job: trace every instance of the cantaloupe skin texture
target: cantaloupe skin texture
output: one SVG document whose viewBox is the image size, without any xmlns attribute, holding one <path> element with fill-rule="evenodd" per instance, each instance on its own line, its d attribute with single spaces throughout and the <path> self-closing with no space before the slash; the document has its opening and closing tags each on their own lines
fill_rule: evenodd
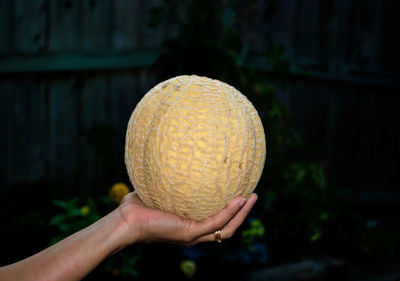
<svg viewBox="0 0 400 281">
<path fill-rule="evenodd" d="M 125 162 L 132 185 L 140 198 L 147 206 L 175 214 L 181 217 L 200 221 L 218 212 L 236 196 L 241 195 L 248 197 L 254 190 L 260 178 L 264 166 L 266 150 L 264 129 L 256 110 L 249 100 L 232 86 L 217 80 L 191 75 L 193 76 L 179 76 L 160 83 L 150 90 L 137 105 L 132 114 L 127 127 L 125 149 Z"/>
</svg>

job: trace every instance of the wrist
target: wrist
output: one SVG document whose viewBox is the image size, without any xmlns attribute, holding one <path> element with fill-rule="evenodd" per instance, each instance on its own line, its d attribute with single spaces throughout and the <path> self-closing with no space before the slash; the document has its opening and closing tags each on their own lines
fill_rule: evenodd
<svg viewBox="0 0 400 281">
<path fill-rule="evenodd" d="M 116 239 L 118 240 L 118 251 L 138 241 L 138 235 L 137 224 L 133 222 L 134 219 L 131 213 L 128 217 L 126 213 L 130 213 L 130 210 L 126 210 L 127 206 L 121 205 L 115 209 L 110 215 L 112 215 L 115 225 L 114 231 Z"/>
<path fill-rule="evenodd" d="M 117 208 L 96 222 L 88 228 L 99 234 L 97 241 L 98 245 L 102 247 L 105 252 L 106 256 L 112 255 L 118 252 L 127 246 L 126 240 L 127 234 L 127 230 L 119 211 Z"/>
</svg>

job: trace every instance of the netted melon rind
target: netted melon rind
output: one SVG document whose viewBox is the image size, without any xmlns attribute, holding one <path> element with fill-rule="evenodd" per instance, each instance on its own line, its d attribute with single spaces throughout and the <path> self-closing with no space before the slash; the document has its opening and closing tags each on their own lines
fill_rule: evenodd
<svg viewBox="0 0 400 281">
<path fill-rule="evenodd" d="M 137 105 L 130 118 L 126 134 L 125 161 L 130 180 L 139 196 L 147 206 L 176 214 L 180 217 L 201 220 L 218 212 L 237 195 L 249 196 L 254 190 L 260 178 L 264 165 L 266 151 L 264 130 L 260 119 L 254 107 L 248 99 L 234 88 L 220 81 L 192 75 L 175 77 L 157 85 L 148 92 Z"/>
</svg>

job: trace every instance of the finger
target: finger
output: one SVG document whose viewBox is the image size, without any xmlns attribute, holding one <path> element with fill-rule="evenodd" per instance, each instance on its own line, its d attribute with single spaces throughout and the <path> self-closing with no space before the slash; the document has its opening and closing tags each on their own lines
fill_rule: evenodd
<svg viewBox="0 0 400 281">
<path fill-rule="evenodd" d="M 134 191 L 130 193 L 126 195 L 125 195 L 121 202 L 121 204 L 126 202 L 133 203 L 142 203 L 141 199 L 139 197 L 136 192 L 137 191 Z"/>
<path fill-rule="evenodd" d="M 251 210 L 258 198 L 256 194 L 254 192 L 249 198 L 246 203 L 230 221 L 220 230 L 221 232 L 221 239 L 227 239 L 233 236 L 238 227 L 241 225 Z M 215 241 L 214 232 L 207 234 L 200 237 L 194 241 L 194 245 L 196 243 L 202 242 Z"/>
<path fill-rule="evenodd" d="M 238 196 L 231 201 L 226 207 L 216 214 L 208 218 L 207 218 L 200 222 L 193 222 L 192 227 L 192 231 L 194 239 L 209 233 L 213 232 L 218 229 L 222 229 L 239 211 L 245 204 L 247 202 L 246 198 L 242 196 Z"/>
</svg>

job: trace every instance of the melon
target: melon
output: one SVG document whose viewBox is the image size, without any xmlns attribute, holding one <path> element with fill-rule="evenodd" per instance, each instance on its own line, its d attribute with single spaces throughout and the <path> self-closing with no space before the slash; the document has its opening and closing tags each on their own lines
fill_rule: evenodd
<svg viewBox="0 0 400 281">
<path fill-rule="evenodd" d="M 139 196 L 146 206 L 175 214 L 181 217 L 200 221 L 218 212 L 236 196 L 241 195 L 248 197 L 254 190 L 260 178 L 264 165 L 266 150 L 264 130 L 257 111 L 248 99 L 232 86 L 217 80 L 191 75 L 172 78 L 153 87 L 138 103 L 131 116 L 127 127 L 125 149 L 125 162 L 131 183 Z"/>
</svg>

